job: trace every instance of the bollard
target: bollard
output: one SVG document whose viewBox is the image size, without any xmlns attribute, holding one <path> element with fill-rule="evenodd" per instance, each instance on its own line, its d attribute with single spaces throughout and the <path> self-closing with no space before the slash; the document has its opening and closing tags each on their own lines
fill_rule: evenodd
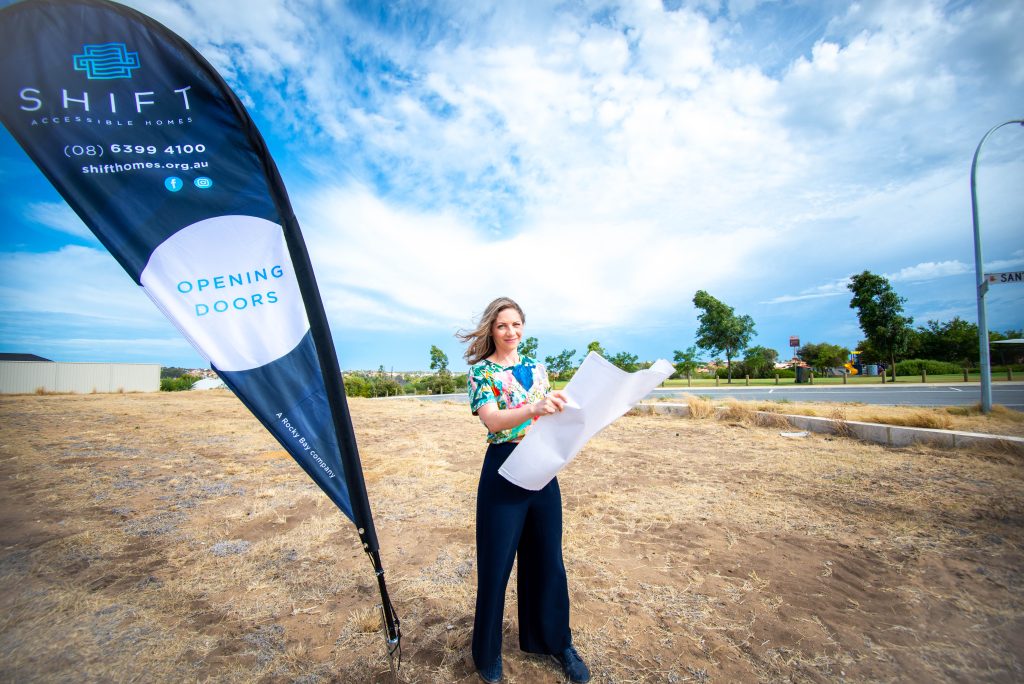
<svg viewBox="0 0 1024 684">
<path fill-rule="evenodd" d="M 719 385 L 719 375 L 718 377 L 716 372 L 715 379 L 715 386 L 718 387 Z"/>
<path fill-rule="evenodd" d="M 922 367 L 921 374 L 921 379 L 922 383 L 927 383 L 927 373 L 926 369 Z"/>
<path fill-rule="evenodd" d="M 748 386 L 749 386 L 750 382 L 749 383 L 750 379 L 749 375 L 745 375 L 745 385 Z"/>
<path fill-rule="evenodd" d="M 965 383 L 968 382 L 968 370 L 967 368 L 963 368 L 963 380 Z"/>
<path fill-rule="evenodd" d="M 775 376 L 775 385 L 778 385 L 779 383 L 779 374 L 776 373 Z"/>
</svg>

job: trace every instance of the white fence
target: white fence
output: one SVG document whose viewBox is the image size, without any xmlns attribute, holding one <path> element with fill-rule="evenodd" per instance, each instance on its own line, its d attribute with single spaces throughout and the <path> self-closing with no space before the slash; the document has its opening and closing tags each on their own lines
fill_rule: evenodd
<svg viewBox="0 0 1024 684">
<path fill-rule="evenodd" d="M 0 361 L 0 394 L 21 394 L 42 392 L 71 393 L 154 392 L 160 389 L 160 364 L 76 363 L 24 361 Z"/>
</svg>

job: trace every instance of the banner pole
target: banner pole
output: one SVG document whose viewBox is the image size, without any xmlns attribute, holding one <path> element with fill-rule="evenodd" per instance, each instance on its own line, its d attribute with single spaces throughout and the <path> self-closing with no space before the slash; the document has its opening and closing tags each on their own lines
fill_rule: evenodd
<svg viewBox="0 0 1024 684">
<path fill-rule="evenodd" d="M 277 166 L 269 152 L 265 142 L 245 108 L 219 75 L 211 68 L 214 77 L 222 83 L 229 101 L 238 111 L 238 119 L 245 123 L 247 136 L 263 161 L 270 195 L 282 220 L 282 228 L 302 298 L 315 348 L 337 439 L 353 516 L 363 548 L 370 557 L 381 596 L 387 654 L 393 677 L 397 682 L 397 670 L 393 664 L 396 651 L 400 668 L 400 622 L 389 597 L 379 552 L 379 543 L 376 533 L 340 368 L 328 321 L 308 251 Z"/>
<path fill-rule="evenodd" d="M 377 551 L 368 552 L 377 579 L 382 601 L 380 606 L 383 620 L 386 652 L 393 682 L 398 682 L 398 675 L 401 665 L 401 645 L 400 622 L 389 597 L 384 578 L 384 571 Z"/>
</svg>

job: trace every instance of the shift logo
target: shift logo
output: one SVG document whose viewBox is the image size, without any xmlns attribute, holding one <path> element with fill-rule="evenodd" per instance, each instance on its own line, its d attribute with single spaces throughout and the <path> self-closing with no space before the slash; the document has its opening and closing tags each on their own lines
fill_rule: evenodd
<svg viewBox="0 0 1024 684">
<path fill-rule="evenodd" d="M 100 80 L 129 79 L 133 77 L 132 70 L 140 68 L 140 60 L 137 52 L 129 52 L 124 43 L 104 43 L 106 44 L 83 45 L 83 54 L 73 55 L 73 66 L 76 71 L 85 71 L 89 80 Z"/>
</svg>

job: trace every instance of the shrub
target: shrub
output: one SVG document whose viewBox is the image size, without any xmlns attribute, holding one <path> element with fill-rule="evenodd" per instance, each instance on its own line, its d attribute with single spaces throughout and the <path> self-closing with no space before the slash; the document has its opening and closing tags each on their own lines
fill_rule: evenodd
<svg viewBox="0 0 1024 684">
<path fill-rule="evenodd" d="M 955 374 L 962 373 L 962 367 L 957 363 L 920 359 L 911 359 L 897 362 L 895 371 L 898 376 L 902 376 L 921 375 L 922 369 L 930 375 Z"/>
<path fill-rule="evenodd" d="M 350 397 L 366 397 L 370 396 L 370 382 L 365 378 L 359 375 L 351 374 L 343 377 L 343 381 L 346 395 Z"/>
<path fill-rule="evenodd" d="M 1005 374 L 1008 369 L 1012 369 L 1014 373 L 1024 372 L 1024 365 L 1018 364 L 1010 364 L 1006 365 L 995 365 L 990 367 L 990 372 L 994 374 L 998 373 L 1001 374 Z"/>
<path fill-rule="evenodd" d="M 160 391 L 186 391 L 191 389 L 192 385 L 200 379 L 196 376 L 186 374 L 175 378 L 161 378 L 160 387 Z"/>
</svg>

